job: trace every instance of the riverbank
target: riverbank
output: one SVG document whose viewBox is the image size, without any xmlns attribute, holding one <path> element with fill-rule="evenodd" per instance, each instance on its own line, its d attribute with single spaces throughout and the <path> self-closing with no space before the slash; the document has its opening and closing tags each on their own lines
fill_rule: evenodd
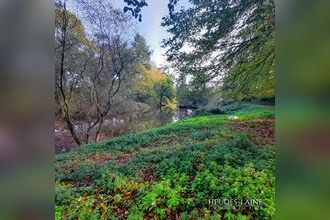
<svg viewBox="0 0 330 220">
<path fill-rule="evenodd" d="M 211 115 L 191 117 L 146 131 L 114 138 L 110 140 L 82 146 L 61 154 L 56 155 L 55 170 L 56 186 L 56 218 L 69 217 L 80 217 L 80 219 L 110 219 L 111 217 L 121 219 L 220 219 L 254 219 L 270 219 L 274 218 L 275 180 L 274 115 L 274 106 L 260 106 L 256 105 L 219 115 Z M 261 205 L 255 206 L 251 204 L 246 206 L 221 206 L 214 203 L 208 203 L 213 199 L 254 200 L 262 201 Z"/>
</svg>

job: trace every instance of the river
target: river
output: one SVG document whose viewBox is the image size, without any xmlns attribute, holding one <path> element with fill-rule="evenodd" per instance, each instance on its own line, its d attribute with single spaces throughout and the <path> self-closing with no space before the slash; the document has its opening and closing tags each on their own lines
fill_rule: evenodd
<svg viewBox="0 0 330 220">
<path fill-rule="evenodd" d="M 100 136 L 100 140 L 105 140 L 122 135 L 129 134 L 145 130 L 163 125 L 169 123 L 175 122 L 179 120 L 192 114 L 194 109 L 184 108 L 180 108 L 176 111 L 171 113 L 164 112 L 156 109 L 147 113 L 125 115 L 107 118 L 104 123 L 104 127 Z M 55 152 L 58 153 L 64 152 L 71 148 L 76 147 L 75 143 L 64 123 L 57 121 L 55 124 Z M 83 133 L 86 128 L 88 124 L 83 121 L 79 121 L 81 122 L 76 123 L 75 128 L 79 133 Z"/>
</svg>

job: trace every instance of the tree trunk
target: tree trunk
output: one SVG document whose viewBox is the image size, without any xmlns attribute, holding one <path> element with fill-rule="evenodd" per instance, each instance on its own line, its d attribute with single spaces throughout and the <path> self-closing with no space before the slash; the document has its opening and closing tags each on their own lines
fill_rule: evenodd
<svg viewBox="0 0 330 220">
<path fill-rule="evenodd" d="M 85 143 L 89 143 L 89 128 L 86 132 L 85 137 Z"/>
<path fill-rule="evenodd" d="M 102 118 L 101 117 L 98 128 L 96 132 L 94 140 L 95 142 L 99 141 L 99 136 L 101 131 L 103 127 L 104 119 Z"/>
<path fill-rule="evenodd" d="M 68 128 L 73 138 L 74 139 L 78 146 L 82 144 L 82 143 L 75 131 L 74 126 L 71 121 L 67 116 L 65 116 L 65 120 Z"/>
</svg>

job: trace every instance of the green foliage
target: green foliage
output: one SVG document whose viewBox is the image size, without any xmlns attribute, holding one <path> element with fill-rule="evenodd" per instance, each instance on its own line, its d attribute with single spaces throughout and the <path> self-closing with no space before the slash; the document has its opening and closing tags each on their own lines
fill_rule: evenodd
<svg viewBox="0 0 330 220">
<path fill-rule="evenodd" d="M 211 115 L 218 114 L 222 114 L 226 113 L 221 109 L 217 108 L 201 108 L 197 109 L 194 113 L 194 115 Z"/>
<path fill-rule="evenodd" d="M 140 199 L 139 197 L 140 204 L 139 206 L 142 210 L 155 212 L 159 217 L 164 218 L 166 215 L 166 208 L 171 209 L 169 210 L 174 210 L 178 209 L 182 205 L 189 205 L 191 202 L 191 200 L 183 198 L 182 194 L 187 190 L 177 182 L 172 185 L 170 180 L 166 179 L 154 185 L 148 190 L 142 190 Z"/>
<path fill-rule="evenodd" d="M 216 0 L 214 1 L 202 0 L 200 1 L 191 1 L 191 6 L 184 9 L 176 10 L 173 5 L 170 7 L 170 14 L 163 18 L 162 26 L 166 27 L 171 36 L 163 41 L 163 47 L 167 48 L 167 60 L 183 75 L 191 77 L 190 87 L 198 87 L 202 92 L 208 82 L 221 82 L 220 90 L 221 95 L 237 99 L 252 96 L 260 97 L 265 96 L 274 95 L 275 89 L 275 70 L 274 66 L 275 54 L 274 46 L 275 32 L 275 2 L 272 0 L 268 1 L 250 0 Z"/>
<path fill-rule="evenodd" d="M 128 216 L 127 220 L 138 220 L 143 219 L 144 214 L 142 213 L 144 212 L 135 212 L 137 213 L 132 213 Z"/>
<path fill-rule="evenodd" d="M 258 147 L 248 138 L 248 134 L 235 129 L 230 125 L 234 122 L 228 119 L 229 114 L 192 117 L 147 131 L 115 138 L 111 140 L 85 145 L 80 148 L 56 156 L 56 218 L 61 220 L 61 217 L 88 219 L 120 219 L 124 217 L 130 219 L 141 219 L 148 216 L 157 219 L 165 219 L 178 214 L 181 219 L 272 219 L 275 214 L 274 205 L 275 195 L 275 150 L 273 146 Z M 239 108 L 235 113 L 231 108 L 230 113 L 238 116 L 238 120 L 246 121 L 274 117 L 274 109 L 266 106 L 250 106 L 246 108 Z M 208 207 L 211 198 L 248 199 L 261 199 L 263 203 L 261 207 L 255 206 L 248 208 L 240 207 L 234 211 L 232 207 L 225 207 L 221 209 Z M 93 157 L 99 156 L 103 154 L 111 155 L 107 161 L 91 161 Z"/>
<path fill-rule="evenodd" d="M 79 219 L 86 220 L 97 220 L 101 218 L 97 209 L 93 209 L 93 207 L 95 203 L 95 199 L 91 197 L 81 197 L 72 204 L 75 209 L 72 211 L 74 212 L 69 213 L 69 216 L 73 218 L 77 216 Z"/>
<path fill-rule="evenodd" d="M 193 77 L 189 83 L 187 81 L 187 76 L 185 76 L 182 72 L 176 82 L 176 86 L 177 96 L 182 106 L 189 105 L 189 103 L 191 103 L 190 105 L 195 105 L 199 107 L 205 106 L 208 102 L 210 102 L 213 95 L 212 93 L 212 89 L 207 87 L 207 81 L 205 80 L 200 79 L 200 77 L 194 78 Z M 202 73 L 198 74 L 202 76 Z"/>
<path fill-rule="evenodd" d="M 132 47 L 134 55 L 136 58 L 137 59 L 136 62 L 139 63 L 143 64 L 145 67 L 150 68 L 150 60 L 151 52 L 149 47 L 144 37 L 141 35 L 137 33 L 134 38 L 134 40 L 132 43 Z"/>
<path fill-rule="evenodd" d="M 128 5 L 123 8 L 124 13 L 130 11 L 132 15 L 133 16 L 141 22 L 142 20 L 141 8 L 142 8 L 148 5 L 145 0 L 124 0 L 124 2 Z"/>
<path fill-rule="evenodd" d="M 169 78 L 166 79 L 166 80 L 156 83 L 154 89 L 155 89 L 156 99 L 157 99 L 160 106 L 165 105 L 171 100 L 173 100 L 175 97 L 175 91 L 173 85 L 173 81 Z"/>
<path fill-rule="evenodd" d="M 55 220 L 62 220 L 65 213 L 66 212 L 65 207 L 66 206 L 57 206 L 56 204 L 55 209 Z"/>
<path fill-rule="evenodd" d="M 171 77 L 158 69 L 154 68 L 149 69 L 145 66 L 140 65 L 138 69 L 139 73 L 136 80 L 137 80 L 135 88 L 136 100 L 142 102 L 150 104 L 156 104 L 160 107 L 164 106 L 169 108 L 173 110 L 176 107 L 175 102 L 175 91 Z"/>
</svg>

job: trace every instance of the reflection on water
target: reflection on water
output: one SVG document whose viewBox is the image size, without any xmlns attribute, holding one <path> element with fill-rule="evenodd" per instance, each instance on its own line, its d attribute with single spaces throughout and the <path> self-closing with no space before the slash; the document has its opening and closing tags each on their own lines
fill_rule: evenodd
<svg viewBox="0 0 330 220">
<path fill-rule="evenodd" d="M 145 130 L 163 125 L 168 123 L 175 122 L 179 120 L 192 114 L 194 110 L 185 108 L 181 108 L 174 112 L 170 113 L 165 111 L 155 110 L 151 111 L 147 113 L 135 114 L 123 115 L 109 118 L 105 120 L 103 128 L 100 136 L 100 140 L 107 140 L 120 135 L 129 134 Z M 68 149 L 76 146 L 69 132 L 66 128 L 65 124 L 61 123 L 61 125 L 55 127 L 55 144 L 56 152 L 62 152 Z M 83 134 L 85 130 L 88 126 L 88 122 L 81 121 L 75 124 L 75 128 L 78 134 Z"/>
<path fill-rule="evenodd" d="M 124 116 L 118 116 L 111 119 L 107 119 L 104 126 L 103 135 L 107 138 L 136 132 L 141 131 L 152 128 L 161 126 L 161 125 L 177 121 L 192 114 L 193 113 L 192 109 L 181 109 L 176 112 L 169 113 L 164 111 L 155 110 L 147 113 Z"/>
</svg>

